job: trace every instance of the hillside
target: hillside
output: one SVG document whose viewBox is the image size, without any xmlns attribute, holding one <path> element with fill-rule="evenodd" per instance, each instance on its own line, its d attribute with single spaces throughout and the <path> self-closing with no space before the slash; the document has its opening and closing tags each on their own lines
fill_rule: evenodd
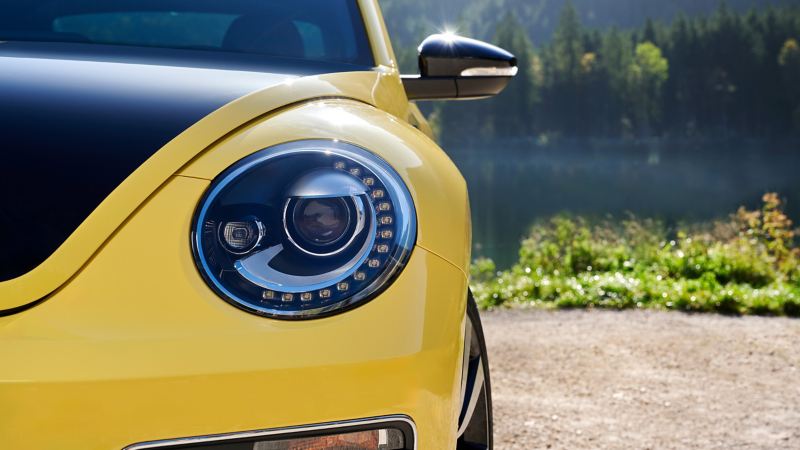
<svg viewBox="0 0 800 450">
<path fill-rule="evenodd" d="M 380 0 L 395 47 L 415 46 L 422 37 L 442 29 L 447 25 L 458 27 L 460 33 L 486 40 L 493 35 L 497 23 L 510 11 L 526 29 L 529 37 L 536 46 L 549 40 L 557 24 L 559 15 L 568 0 Z M 665 22 L 669 22 L 682 13 L 688 16 L 707 15 L 719 6 L 719 0 L 571 0 L 586 27 L 602 29 L 614 26 L 625 29 L 642 26 L 647 18 Z M 770 5 L 783 6 L 800 6 L 800 0 L 726 0 L 732 10 L 742 12 L 752 8 L 762 9 Z"/>
<path fill-rule="evenodd" d="M 402 72 L 417 72 L 416 41 L 458 20 L 459 33 L 487 40 L 511 51 L 520 61 L 518 78 L 502 95 L 479 105 L 440 105 L 426 109 L 444 142 L 464 138 L 505 138 L 602 137 L 606 138 L 677 137 L 785 136 L 800 133 L 800 89 L 795 81 L 800 78 L 800 0 L 675 0 L 667 2 L 660 0 L 444 0 L 434 3 L 421 0 L 382 0 Z"/>
</svg>

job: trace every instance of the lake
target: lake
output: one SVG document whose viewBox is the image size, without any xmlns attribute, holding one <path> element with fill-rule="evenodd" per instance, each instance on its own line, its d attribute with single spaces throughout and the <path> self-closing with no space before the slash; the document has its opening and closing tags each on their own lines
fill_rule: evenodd
<svg viewBox="0 0 800 450">
<path fill-rule="evenodd" d="M 730 140 L 673 140 L 669 141 L 567 140 L 547 145 L 525 140 L 444 145 L 468 182 L 472 207 L 474 255 L 490 257 L 502 268 L 510 266 L 516 259 L 519 242 L 532 223 L 562 212 L 595 217 L 621 217 L 627 213 L 659 218 L 669 223 L 705 220 L 727 216 L 741 205 L 757 207 L 764 192 L 776 191 L 788 201 L 787 210 L 796 223 L 800 220 L 800 141 Z"/>
</svg>

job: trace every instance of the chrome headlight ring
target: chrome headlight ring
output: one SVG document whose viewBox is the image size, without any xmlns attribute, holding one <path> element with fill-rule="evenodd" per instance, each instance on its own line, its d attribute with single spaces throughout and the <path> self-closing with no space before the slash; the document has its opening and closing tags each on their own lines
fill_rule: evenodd
<svg viewBox="0 0 800 450">
<path fill-rule="evenodd" d="M 338 313 L 366 302 L 387 287 L 408 261 L 416 239 L 416 216 L 411 195 L 398 173 L 381 158 L 359 146 L 335 140 L 307 140 L 282 144 L 262 150 L 239 161 L 215 179 L 198 206 L 193 222 L 191 237 L 195 261 L 200 272 L 211 288 L 227 301 L 249 312 L 281 319 L 310 319 Z"/>
</svg>

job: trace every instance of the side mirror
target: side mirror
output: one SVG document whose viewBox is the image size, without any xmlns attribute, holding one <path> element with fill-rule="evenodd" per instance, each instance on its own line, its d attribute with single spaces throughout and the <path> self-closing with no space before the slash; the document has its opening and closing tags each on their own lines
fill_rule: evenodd
<svg viewBox="0 0 800 450">
<path fill-rule="evenodd" d="M 401 76 L 409 100 L 473 99 L 483 98 L 499 94 L 517 73 L 517 60 L 512 54 L 498 47 L 481 41 L 448 34 L 434 34 L 425 39 L 418 48 L 420 75 Z"/>
</svg>

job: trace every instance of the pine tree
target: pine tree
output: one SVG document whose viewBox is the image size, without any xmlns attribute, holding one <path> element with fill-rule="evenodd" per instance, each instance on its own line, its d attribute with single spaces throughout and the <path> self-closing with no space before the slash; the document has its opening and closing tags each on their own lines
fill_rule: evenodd
<svg viewBox="0 0 800 450">
<path fill-rule="evenodd" d="M 629 39 L 616 28 L 612 28 L 604 37 L 602 46 L 600 50 L 600 64 L 607 87 L 604 97 L 604 112 L 603 116 L 605 133 L 619 136 L 624 131 L 622 126 L 630 120 L 626 116 L 626 102 L 630 101 L 628 93 L 629 89 L 627 73 L 632 63 L 633 51 Z"/>
<path fill-rule="evenodd" d="M 585 123 L 581 117 L 585 111 L 581 101 L 584 94 L 582 83 L 582 67 L 581 62 L 585 53 L 583 42 L 583 31 L 577 12 L 572 3 L 568 0 L 562 12 L 559 22 L 554 34 L 551 57 L 553 66 L 551 83 L 553 87 L 553 96 L 560 99 L 551 109 L 553 116 L 560 123 L 562 131 L 571 135 L 579 134 L 581 126 Z"/>
<path fill-rule="evenodd" d="M 555 72 L 563 80 L 567 80 L 576 83 L 580 76 L 580 62 L 584 53 L 584 49 L 582 35 L 582 27 L 576 10 L 570 0 L 568 0 L 563 10 L 557 27 L 554 34 L 553 45 L 555 53 Z"/>
<path fill-rule="evenodd" d="M 534 54 L 532 45 L 526 34 L 525 30 L 521 25 L 511 14 L 507 13 L 503 20 L 499 22 L 494 40 L 499 46 L 508 50 L 516 56 L 519 69 L 518 75 L 502 94 L 492 100 L 491 106 L 493 122 L 493 132 L 495 136 L 522 136 L 530 132 L 533 128 L 533 120 L 532 113 L 536 90 L 535 81 L 533 74 Z"/>
</svg>

